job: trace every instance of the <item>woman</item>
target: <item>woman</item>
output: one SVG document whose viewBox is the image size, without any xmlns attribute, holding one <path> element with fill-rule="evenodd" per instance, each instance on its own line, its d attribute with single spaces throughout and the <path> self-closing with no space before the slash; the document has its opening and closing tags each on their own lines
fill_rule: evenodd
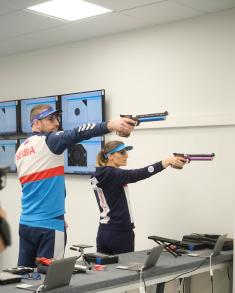
<svg viewBox="0 0 235 293">
<path fill-rule="evenodd" d="M 130 252 L 134 252 L 134 224 L 127 189 L 127 184 L 136 182 L 147 178 L 165 169 L 170 166 L 176 168 L 181 169 L 187 161 L 182 158 L 173 156 L 140 169 L 124 170 L 119 167 L 127 165 L 128 151 L 134 148 L 131 146 L 126 146 L 122 141 L 111 141 L 105 144 L 104 149 L 100 151 L 97 157 L 97 167 L 95 172 L 91 179 L 91 184 L 96 196 L 100 211 L 100 223 L 97 238 L 97 251 L 102 253 L 115 254 Z"/>
</svg>

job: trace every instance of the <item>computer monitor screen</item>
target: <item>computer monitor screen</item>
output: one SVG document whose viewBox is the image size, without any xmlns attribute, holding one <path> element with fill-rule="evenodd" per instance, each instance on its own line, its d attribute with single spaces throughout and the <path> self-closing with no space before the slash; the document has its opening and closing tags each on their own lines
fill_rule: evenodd
<svg viewBox="0 0 235 293">
<path fill-rule="evenodd" d="M 17 101 L 7 101 L 5 102 L 0 102 L 0 135 L 9 134 L 16 134 L 17 132 Z"/>
<path fill-rule="evenodd" d="M 96 90 L 98 91 L 93 91 L 63 95 L 62 95 L 60 100 L 62 112 L 62 126 L 63 130 L 70 130 L 78 127 L 78 126 L 89 122 L 94 123 L 99 123 L 104 121 L 104 104 L 105 94 L 104 90 Z M 79 143 L 68 148 L 65 152 L 65 173 L 74 174 L 83 174 L 81 175 L 91 174 L 95 171 L 96 159 L 97 154 L 101 149 L 103 145 L 103 137 L 97 137 L 89 140 L 85 140 Z"/>
<path fill-rule="evenodd" d="M 80 125 L 88 122 L 97 123 L 102 122 L 104 118 L 103 108 L 104 104 L 104 90 L 100 90 L 98 91 L 85 92 L 81 93 L 69 94 L 61 96 L 62 121 L 62 128 L 65 130 L 69 130 Z"/>
<path fill-rule="evenodd" d="M 6 166 L 10 168 L 10 172 L 16 172 L 16 167 L 14 162 L 15 154 L 17 147 L 17 140 L 15 139 L 7 139 L 5 140 L 0 140 L 0 166 Z"/>
<path fill-rule="evenodd" d="M 96 164 L 96 157 L 98 153 L 101 149 L 102 148 L 103 138 L 101 137 L 97 137 L 89 140 L 85 140 L 68 148 L 65 152 L 65 173 L 76 174 L 84 174 L 82 175 L 90 174 L 94 173 Z"/>
<path fill-rule="evenodd" d="M 21 133 L 27 134 L 32 132 L 31 127 L 30 119 L 30 115 L 31 109 L 35 106 L 40 104 L 44 104 L 49 105 L 56 109 L 57 100 L 57 96 L 50 96 L 52 97 L 34 98 L 30 99 L 26 99 L 20 100 L 20 114 L 21 122 L 20 129 Z"/>
</svg>

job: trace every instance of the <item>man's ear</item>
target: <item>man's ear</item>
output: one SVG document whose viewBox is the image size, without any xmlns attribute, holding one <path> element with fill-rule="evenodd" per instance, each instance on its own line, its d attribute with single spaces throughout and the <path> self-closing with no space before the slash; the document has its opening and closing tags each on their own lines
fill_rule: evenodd
<svg viewBox="0 0 235 293">
<path fill-rule="evenodd" d="M 33 131 L 34 130 L 40 131 L 41 129 L 41 124 L 39 120 L 36 120 L 34 123 L 32 129 L 33 127 Z"/>
<path fill-rule="evenodd" d="M 37 128 L 40 128 L 41 124 L 39 120 L 37 120 L 36 123 Z"/>
</svg>

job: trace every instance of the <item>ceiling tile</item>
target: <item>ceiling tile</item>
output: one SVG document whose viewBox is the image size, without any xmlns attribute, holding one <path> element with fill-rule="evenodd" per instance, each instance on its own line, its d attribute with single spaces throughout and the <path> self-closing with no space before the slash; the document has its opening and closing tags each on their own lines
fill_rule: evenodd
<svg viewBox="0 0 235 293">
<path fill-rule="evenodd" d="M 0 28 L 1 26 L 0 35 L 0 39 L 6 39 L 17 36 L 22 34 L 26 34 L 32 32 L 45 29 L 50 28 L 54 26 L 62 25 L 66 22 L 52 18 L 46 17 L 33 13 L 25 11 L 19 11 L 17 12 L 5 15 L 0 17 Z"/>
<path fill-rule="evenodd" d="M 235 0 L 177 0 L 177 2 L 184 4 L 195 9 L 196 9 L 207 12 L 214 12 L 228 9 L 233 8 L 235 7 Z"/>
<path fill-rule="evenodd" d="M 100 5 L 106 8 L 112 9 L 114 11 L 118 11 L 137 7 L 144 6 L 155 3 L 165 1 L 167 0 L 88 0 L 88 1 L 98 5 Z"/>
<path fill-rule="evenodd" d="M 16 7 L 23 9 L 34 5 L 42 3 L 47 1 L 49 0 L 7 0 L 7 2 L 8 2 L 15 6 Z M 1 3 L 2 0 L 0 0 Z"/>
<path fill-rule="evenodd" d="M 134 17 L 128 16 L 121 13 L 111 13 L 103 15 L 97 16 L 89 20 L 83 20 L 76 22 L 71 23 L 63 27 L 53 30 L 62 33 L 73 40 L 79 39 L 78 40 L 101 36 L 102 35 L 113 34 L 125 31 L 131 30 L 145 26 L 145 21 L 139 20 Z"/>
<path fill-rule="evenodd" d="M 16 8 L 12 5 L 6 0 L 1 0 L 0 3 L 0 15 L 8 14 L 9 13 L 14 12 L 19 9 Z"/>
<path fill-rule="evenodd" d="M 176 2 L 170 0 L 168 1 L 161 2 L 151 5 L 145 7 L 132 9 L 124 12 L 123 13 L 130 16 L 136 17 L 140 19 L 144 19 L 149 22 L 147 23 L 157 24 L 170 22 L 192 17 L 199 16 L 203 14 L 204 13 L 185 6 Z"/>
<path fill-rule="evenodd" d="M 35 50 L 68 43 L 102 36 L 110 34 L 118 33 L 126 30 L 127 26 L 130 30 L 135 28 L 143 27 L 143 23 L 140 21 L 138 21 L 134 18 L 130 17 L 117 13 L 113 13 L 100 16 L 94 17 L 92 21 L 84 21 L 86 20 L 71 23 L 66 25 L 36 32 L 5 40 L 0 41 L 0 57 Z"/>
<path fill-rule="evenodd" d="M 43 40 L 45 39 L 41 36 L 37 36 L 37 34 L 30 34 L 28 35 L 24 35 L 19 37 L 8 39 L 9 40 L 0 41 L 0 57 L 5 57 L 11 55 L 29 52 L 29 51 L 41 49 L 46 47 L 55 46 L 57 45 L 57 42 L 60 43 L 59 38 L 57 41 L 53 38 L 45 37 L 46 41 Z M 47 31 L 45 31 L 45 35 L 48 36 Z"/>
</svg>

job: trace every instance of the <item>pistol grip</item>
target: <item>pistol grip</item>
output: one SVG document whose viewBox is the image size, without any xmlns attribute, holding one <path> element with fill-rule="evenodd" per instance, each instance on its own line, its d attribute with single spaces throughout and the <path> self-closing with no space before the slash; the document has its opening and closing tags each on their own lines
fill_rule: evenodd
<svg viewBox="0 0 235 293">
<path fill-rule="evenodd" d="M 183 169 L 183 167 L 179 167 L 171 165 L 172 168 L 179 169 Z"/>
<path fill-rule="evenodd" d="M 129 137 L 130 136 L 130 132 L 129 134 L 126 134 L 122 132 L 116 132 L 117 135 L 121 137 Z"/>
</svg>

